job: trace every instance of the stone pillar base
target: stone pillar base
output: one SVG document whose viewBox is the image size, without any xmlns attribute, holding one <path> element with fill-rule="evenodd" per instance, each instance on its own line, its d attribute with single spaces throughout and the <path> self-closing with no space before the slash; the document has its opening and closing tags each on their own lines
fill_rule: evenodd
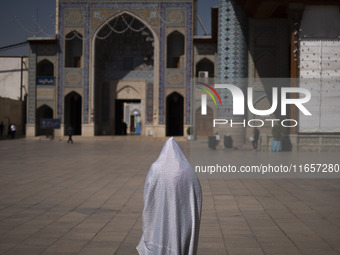
<svg viewBox="0 0 340 255">
<path fill-rule="evenodd" d="M 82 136 L 85 137 L 93 137 L 95 133 L 94 129 L 94 125 L 93 123 L 91 124 L 82 124 Z"/>
<path fill-rule="evenodd" d="M 64 136 L 64 125 L 62 124 L 60 124 L 60 129 L 55 129 L 54 132 L 55 137 L 60 137 Z"/>
<path fill-rule="evenodd" d="M 289 135 L 292 146 L 292 150 L 293 152 L 297 152 L 298 150 L 298 135 L 294 134 L 291 134 Z"/>
<path fill-rule="evenodd" d="M 26 124 L 26 137 L 32 138 L 30 137 L 35 137 L 36 132 L 36 128 L 35 124 Z"/>
<path fill-rule="evenodd" d="M 160 125 L 158 126 L 153 126 L 149 128 L 146 129 L 147 134 L 149 135 L 151 131 L 153 137 L 165 137 L 165 125 Z"/>
</svg>

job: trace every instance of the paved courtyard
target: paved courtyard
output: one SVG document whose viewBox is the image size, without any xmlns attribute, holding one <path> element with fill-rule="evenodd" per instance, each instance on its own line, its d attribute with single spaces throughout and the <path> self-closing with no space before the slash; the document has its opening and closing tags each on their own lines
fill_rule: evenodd
<svg viewBox="0 0 340 255">
<path fill-rule="evenodd" d="M 141 236 L 142 230 L 141 216 L 143 207 L 143 185 L 150 166 L 157 157 L 165 140 L 136 139 L 111 139 L 75 140 L 75 144 L 68 144 L 64 141 L 45 141 L 18 139 L 0 141 L 0 254 L 79 254 L 83 255 L 120 254 L 130 255 L 137 254 L 135 248 Z M 200 175 L 203 194 L 203 206 L 198 254 L 205 255 L 289 254 L 324 255 L 340 254 L 340 179 L 262 179 L 234 179 L 223 177 L 216 178 L 208 175 Z M 233 151 L 230 155 L 234 158 L 254 157 L 252 151 Z M 181 142 L 182 149 L 188 154 L 189 146 L 186 142 Z M 268 154 L 259 152 L 255 155 L 259 160 Z M 297 155 L 288 153 L 284 155 L 287 161 Z"/>
</svg>

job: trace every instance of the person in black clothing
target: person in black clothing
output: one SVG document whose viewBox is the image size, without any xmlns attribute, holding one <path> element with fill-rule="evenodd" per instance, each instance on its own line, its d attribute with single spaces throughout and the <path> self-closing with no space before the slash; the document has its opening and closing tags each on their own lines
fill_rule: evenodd
<svg viewBox="0 0 340 255">
<path fill-rule="evenodd" d="M 127 123 L 123 121 L 122 124 L 122 135 L 127 135 Z"/>
<path fill-rule="evenodd" d="M 260 133 L 260 132 L 256 126 L 253 131 L 254 139 L 252 142 L 253 147 L 254 151 L 256 151 L 258 146 L 258 141 Z"/>
<path fill-rule="evenodd" d="M 67 130 L 67 135 L 68 133 L 69 138 L 67 142 L 67 143 L 71 142 L 73 144 L 72 136 L 73 134 L 73 129 L 71 125 Z"/>
<path fill-rule="evenodd" d="M 2 121 L 0 124 L 0 136 L 2 137 L 5 125 L 4 127 L 4 125 Z"/>
<path fill-rule="evenodd" d="M 281 141 L 282 149 L 282 151 L 291 151 L 292 149 L 292 145 L 289 137 L 286 130 L 285 129 L 282 133 L 280 141 Z"/>
<path fill-rule="evenodd" d="M 11 128 L 12 124 L 11 122 L 8 126 L 8 129 L 7 134 L 8 138 L 12 136 Z"/>
</svg>

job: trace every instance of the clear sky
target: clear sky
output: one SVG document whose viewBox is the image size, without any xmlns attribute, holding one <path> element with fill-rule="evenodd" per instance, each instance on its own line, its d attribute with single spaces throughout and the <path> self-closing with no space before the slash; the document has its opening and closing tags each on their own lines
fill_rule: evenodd
<svg viewBox="0 0 340 255">
<path fill-rule="evenodd" d="M 38 34 L 40 36 L 55 35 L 55 0 L 0 0 L 0 48 L 9 45 L 26 41 L 26 37 L 31 37 L 38 31 L 45 31 Z M 211 7 L 217 4 L 219 0 L 198 0 L 198 14 L 203 22 L 209 34 L 210 33 L 211 27 L 210 19 Z M 5 56 L 28 55 L 27 47 L 20 47 L 10 50 L 0 50 L 0 56 Z M 198 34 L 203 34 L 203 31 L 198 22 Z"/>
</svg>

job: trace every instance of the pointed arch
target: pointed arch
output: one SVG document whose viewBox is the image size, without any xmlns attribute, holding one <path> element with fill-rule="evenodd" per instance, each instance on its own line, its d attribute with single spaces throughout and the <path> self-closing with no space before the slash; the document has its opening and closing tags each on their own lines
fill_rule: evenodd
<svg viewBox="0 0 340 255">
<path fill-rule="evenodd" d="M 127 11 L 123 11 L 116 14 L 104 21 L 96 30 L 93 35 L 92 42 L 92 80 L 91 90 L 92 100 L 91 109 L 95 115 L 95 135 L 111 134 L 120 135 L 122 117 L 124 113 L 124 103 L 141 103 L 143 87 L 138 88 L 130 84 L 118 89 L 116 87 L 119 81 L 131 75 L 134 80 L 135 75 L 146 74 L 152 71 L 154 81 L 159 79 L 158 63 L 159 61 L 159 39 L 156 33 L 148 23 L 134 14 Z M 127 28 L 126 22 L 133 28 L 127 30 L 126 33 L 117 33 Z M 136 72 L 143 71 L 139 73 Z"/>
<path fill-rule="evenodd" d="M 123 12 L 118 15 L 116 15 L 108 21 L 104 23 L 105 25 L 100 27 L 97 31 L 94 37 L 95 63 L 96 68 L 96 75 L 101 77 L 104 75 L 97 75 L 97 71 L 100 70 L 103 72 L 111 71 L 110 78 L 116 80 L 124 77 L 128 73 L 134 70 L 145 71 L 152 71 L 154 66 L 154 46 L 155 34 L 142 20 L 133 15 L 128 12 Z"/>
<path fill-rule="evenodd" d="M 166 101 L 166 136 L 183 136 L 184 122 L 184 99 L 182 95 L 176 92 L 174 92 L 167 96 Z"/>
<path fill-rule="evenodd" d="M 129 85 L 127 85 L 123 87 L 118 90 L 117 89 L 117 94 L 118 94 L 124 90 L 130 89 L 134 91 L 138 94 L 140 94 L 140 92 L 136 89 L 133 87 Z"/>
<path fill-rule="evenodd" d="M 199 72 L 202 71 L 207 71 L 209 77 L 214 77 L 215 73 L 215 67 L 213 62 L 207 58 L 204 58 L 202 59 L 196 63 L 196 77 L 199 77 Z"/>
<path fill-rule="evenodd" d="M 64 110 L 65 108 L 64 117 L 64 132 L 66 135 L 66 130 L 71 126 L 72 126 L 74 133 L 74 135 L 81 135 L 81 130 L 82 110 L 82 97 L 77 92 L 73 91 L 72 91 L 65 96 L 64 103 Z"/>
<path fill-rule="evenodd" d="M 43 59 L 37 63 L 37 71 L 36 76 L 39 77 L 53 77 L 54 75 L 54 64 L 50 61 L 46 59 Z"/>
</svg>

